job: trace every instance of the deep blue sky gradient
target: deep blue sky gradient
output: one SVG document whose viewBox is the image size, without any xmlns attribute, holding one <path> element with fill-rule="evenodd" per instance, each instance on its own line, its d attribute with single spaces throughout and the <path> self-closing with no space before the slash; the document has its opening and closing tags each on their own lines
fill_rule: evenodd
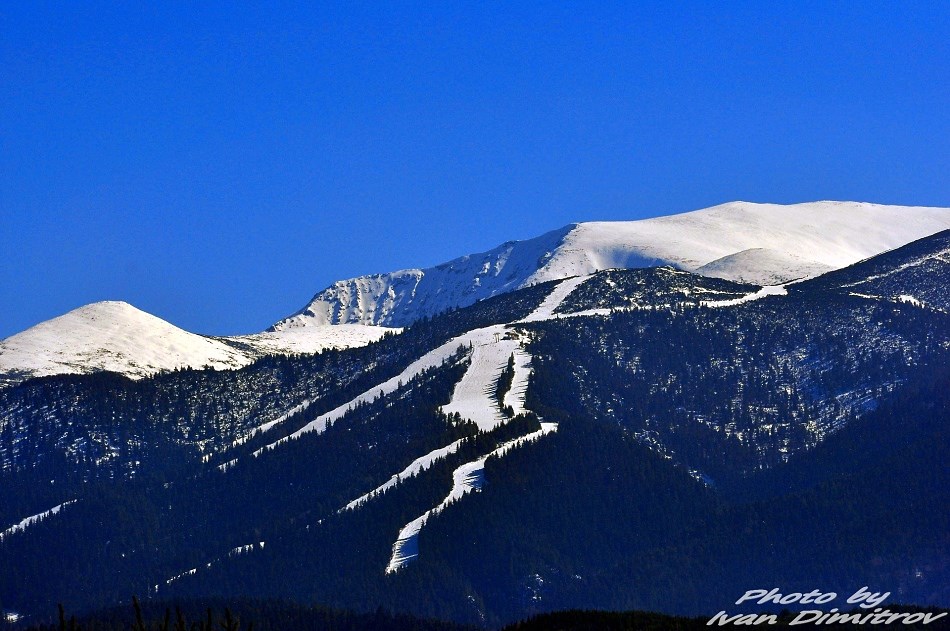
<svg viewBox="0 0 950 631">
<path fill-rule="evenodd" d="M 339 278 L 436 263 L 577 221 L 638 218 L 685 211 L 732 200 L 794 202 L 829 198 L 950 207 L 950 2 L 517 3 L 313 3 L 269 5 L 193 3 L 3 3 L 0 13 L 0 338 L 91 301 L 122 299 L 194 332 L 221 334 L 258 331 L 303 305 L 312 294 Z"/>
</svg>

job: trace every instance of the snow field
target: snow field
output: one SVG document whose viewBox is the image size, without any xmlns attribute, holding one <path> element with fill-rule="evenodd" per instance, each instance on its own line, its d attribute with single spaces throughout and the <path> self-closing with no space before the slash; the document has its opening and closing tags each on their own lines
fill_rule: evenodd
<svg viewBox="0 0 950 631">
<path fill-rule="evenodd" d="M 447 308 L 471 305 L 476 300 L 546 281 L 590 274 L 604 269 L 652 267 L 660 264 L 715 277 L 773 286 L 840 268 L 950 227 L 950 209 L 891 206 L 854 202 L 821 201 L 789 205 L 733 202 L 691 212 L 633 221 L 591 222 L 573 224 L 526 241 L 509 242 L 487 252 L 465 256 L 434 267 L 360 277 L 338 282 L 317 295 L 304 309 L 274 327 L 309 326 L 337 322 L 357 322 L 365 324 L 404 324 L 424 315 L 432 315 Z"/>
</svg>

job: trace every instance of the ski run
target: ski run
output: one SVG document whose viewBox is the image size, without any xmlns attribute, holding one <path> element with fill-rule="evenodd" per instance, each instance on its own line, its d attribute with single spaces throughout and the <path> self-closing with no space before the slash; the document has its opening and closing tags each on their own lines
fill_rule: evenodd
<svg viewBox="0 0 950 631">
<path fill-rule="evenodd" d="M 558 283 L 536 309 L 523 319 L 509 324 L 498 324 L 469 331 L 448 341 L 419 358 L 397 375 L 367 390 L 360 395 L 311 421 L 290 435 L 253 452 L 254 457 L 307 433 L 322 433 L 332 424 L 360 405 L 391 394 L 429 369 L 440 366 L 460 348 L 470 349 L 469 366 L 455 387 L 450 401 L 442 407 L 442 411 L 475 423 L 481 431 L 490 431 L 508 420 L 495 396 L 495 389 L 502 372 L 514 357 L 514 373 L 511 385 L 503 397 L 502 406 L 511 408 L 516 415 L 526 413 L 525 396 L 531 369 L 531 355 L 524 350 L 519 334 L 511 328 L 512 324 L 536 322 L 562 317 L 572 317 L 609 314 L 612 309 L 593 309 L 567 314 L 555 314 L 556 310 L 571 293 L 592 276 L 585 275 L 568 278 Z M 541 429 L 505 442 L 491 452 L 454 469 L 452 489 L 442 502 L 408 523 L 399 532 L 385 573 L 394 573 L 419 556 L 418 537 L 427 520 L 470 492 L 480 490 L 484 482 L 484 465 L 489 456 L 501 457 L 513 449 L 557 430 L 557 424 L 542 422 Z M 460 439 L 421 456 L 380 485 L 347 503 L 338 513 L 355 510 L 390 490 L 400 482 L 427 470 L 434 463 L 458 451 L 465 439 Z M 768 297 L 787 294 L 784 285 L 767 286 L 737 299 L 701 302 L 705 307 L 731 307 Z M 310 405 L 306 400 L 280 417 L 253 430 L 250 435 L 262 433 Z M 233 466 L 236 461 L 232 461 L 221 468 Z"/>
<path fill-rule="evenodd" d="M 444 447 L 436 449 L 415 460 L 407 467 L 373 490 L 349 502 L 340 512 L 354 509 L 366 502 L 384 493 L 401 481 L 414 476 L 427 469 L 435 462 L 457 451 L 465 439 L 460 439 Z"/>
<path fill-rule="evenodd" d="M 0 532 L 0 541 L 18 532 L 23 532 L 29 527 L 49 517 L 57 514 L 64 507 L 74 503 L 79 500 L 70 500 L 38 514 L 25 518 L 18 523 Z"/>
<path fill-rule="evenodd" d="M 531 356 L 519 346 L 513 352 L 515 360 L 514 369 L 514 374 L 510 388 L 505 394 L 503 401 L 503 406 L 511 408 L 514 415 L 526 414 L 525 401 L 525 394 L 527 389 L 531 366 Z"/>
<path fill-rule="evenodd" d="M 205 568 L 210 568 L 217 563 L 223 558 L 231 558 L 242 555 L 247 554 L 256 550 L 263 550 L 265 546 L 266 541 L 258 541 L 260 542 L 237 546 L 230 550 L 225 557 L 219 557 L 205 564 Z M 165 581 L 165 585 L 169 585 L 183 578 L 197 574 L 199 568 L 193 568 L 170 578 Z M 155 584 L 152 588 L 151 593 L 157 593 L 161 585 Z"/>
<path fill-rule="evenodd" d="M 379 396 L 386 396 L 393 393 L 402 385 L 408 383 L 426 370 L 437 367 L 450 358 L 461 345 L 468 345 L 473 338 L 474 331 L 455 338 L 424 355 L 410 365 L 398 375 L 367 390 L 355 398 L 320 416 L 288 436 L 265 446 L 252 453 L 255 457 L 291 440 L 312 432 L 323 433 L 330 424 L 336 421 L 361 404 L 370 403 Z"/>
<path fill-rule="evenodd" d="M 523 319 L 522 322 L 532 322 L 545 320 L 555 318 L 554 313 L 559 305 L 578 287 L 590 278 L 592 275 L 585 275 L 568 278 L 558 284 L 533 312 Z"/>
<path fill-rule="evenodd" d="M 463 418 L 475 422 L 481 431 L 488 431 L 505 422 L 505 418 L 493 393 L 501 373 L 507 366 L 510 358 L 514 356 L 514 373 L 511 385 L 505 395 L 502 403 L 517 415 L 527 412 L 524 402 L 530 371 L 531 356 L 521 346 L 520 340 L 504 325 L 494 325 L 471 331 L 453 339 L 418 360 L 394 380 L 407 381 L 419 374 L 416 365 L 434 365 L 435 360 L 449 356 L 457 347 L 468 345 L 473 350 L 470 364 L 462 378 L 456 385 L 451 400 L 442 409 L 446 414 L 457 413 Z M 349 502 L 340 512 L 357 508 L 395 486 L 398 482 L 426 470 L 436 461 L 456 452 L 465 439 L 461 439 L 422 456 L 378 487 Z M 544 320 L 552 317 L 555 309 L 572 291 L 589 277 L 585 276 L 562 281 L 523 322 Z M 327 423 L 343 415 L 365 396 L 386 391 L 392 379 L 368 391 L 359 397 L 311 423 L 312 431 L 323 431 Z M 299 436 L 306 427 L 297 432 Z M 276 446 L 280 441 L 268 447 Z"/>
<path fill-rule="evenodd" d="M 253 437 L 268 431 L 275 426 L 287 420 L 294 415 L 307 409 L 311 405 L 311 400 L 307 399 L 288 410 L 280 416 L 253 429 L 249 433 L 242 437 L 235 440 L 232 444 L 232 448 L 240 445 L 246 442 Z"/>
<path fill-rule="evenodd" d="M 523 399 L 527 376 L 527 365 L 531 360 L 520 348 L 520 342 L 504 323 L 469 331 L 448 341 L 416 360 L 398 375 L 367 390 L 355 398 L 322 415 L 288 436 L 259 449 L 252 455 L 257 456 L 286 442 L 311 432 L 322 433 L 330 425 L 361 404 L 370 403 L 379 396 L 389 395 L 427 370 L 439 366 L 456 352 L 459 347 L 472 347 L 471 365 L 458 384 L 449 403 L 442 408 L 446 414 L 459 413 L 463 418 L 476 423 L 481 430 L 487 431 L 504 422 L 504 418 L 491 393 L 494 386 L 512 354 L 516 356 L 516 381 Z M 566 297 L 590 276 L 580 276 L 560 282 L 535 310 L 520 322 L 533 322 L 552 318 L 556 309 Z M 512 399 L 512 408 L 522 409 L 524 404 Z M 521 370 L 517 369 L 520 356 Z"/>
<path fill-rule="evenodd" d="M 470 332 L 462 337 L 472 348 L 469 367 L 456 386 L 451 399 L 442 409 L 445 414 L 457 413 L 464 419 L 474 422 L 481 431 L 489 431 L 505 422 L 505 418 L 493 394 L 494 388 L 509 359 L 520 346 L 519 340 L 506 330 L 504 325 L 497 325 Z"/>
<path fill-rule="evenodd" d="M 512 449 L 537 439 L 546 434 L 557 430 L 557 423 L 542 423 L 539 430 L 508 441 L 490 453 L 475 460 L 462 465 L 453 471 L 453 488 L 440 504 L 424 513 L 404 526 L 400 531 L 394 544 L 392 556 L 386 569 L 386 573 L 392 573 L 405 566 L 419 555 L 418 536 L 429 517 L 438 514 L 451 504 L 473 490 L 480 490 L 484 482 L 484 463 L 491 456 L 502 456 Z"/>
<path fill-rule="evenodd" d="M 502 325 L 475 330 L 470 343 L 474 347 L 470 366 L 455 388 L 451 401 L 442 410 L 447 413 L 459 413 L 462 417 L 473 421 L 484 431 L 494 428 L 506 420 L 493 396 L 494 387 L 510 358 L 514 357 L 514 375 L 511 386 L 504 396 L 503 405 L 511 407 L 515 414 L 525 413 L 524 399 L 530 372 L 531 356 L 521 348 L 521 342 Z M 393 553 L 385 571 L 390 574 L 405 566 L 419 555 L 418 536 L 429 517 L 437 514 L 471 491 L 480 490 L 484 482 L 484 463 L 491 456 L 501 457 L 512 449 L 535 440 L 557 429 L 557 423 L 542 423 L 539 430 L 506 442 L 488 454 L 454 469 L 452 489 L 443 501 L 407 524 L 401 529 L 393 546 Z M 552 318 L 556 309 L 588 276 L 580 276 L 560 282 L 534 311 L 521 322 L 533 322 Z"/>
</svg>

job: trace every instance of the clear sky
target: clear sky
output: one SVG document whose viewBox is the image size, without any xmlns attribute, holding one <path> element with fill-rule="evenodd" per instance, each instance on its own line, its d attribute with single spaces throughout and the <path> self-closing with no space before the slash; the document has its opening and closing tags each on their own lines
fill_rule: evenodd
<svg viewBox="0 0 950 631">
<path fill-rule="evenodd" d="M 105 299 L 124 300 L 194 332 L 226 334 L 258 331 L 303 306 L 313 294 L 339 278 L 437 263 L 577 221 L 638 218 L 685 211 L 733 200 L 788 202 L 833 199 L 950 207 L 950 2 L 665 2 L 498 3 L 184 3 L 5 2 L 0 13 L 0 338 L 84 304 Z"/>
</svg>

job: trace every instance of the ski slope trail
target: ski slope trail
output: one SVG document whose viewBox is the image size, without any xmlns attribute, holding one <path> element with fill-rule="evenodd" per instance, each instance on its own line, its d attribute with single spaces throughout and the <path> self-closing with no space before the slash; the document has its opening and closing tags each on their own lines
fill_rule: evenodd
<svg viewBox="0 0 950 631">
<path fill-rule="evenodd" d="M 520 349 L 520 343 L 516 338 L 506 337 L 508 331 L 507 324 L 497 324 L 469 331 L 448 341 L 416 360 L 398 375 L 367 390 L 353 399 L 322 415 L 293 433 L 254 452 L 255 456 L 308 433 L 323 433 L 327 427 L 361 404 L 371 402 L 380 395 L 386 396 L 392 393 L 402 384 L 406 384 L 426 370 L 440 365 L 455 353 L 460 346 L 472 348 L 471 364 L 453 392 L 451 400 L 442 409 L 446 414 L 457 413 L 463 418 L 476 423 L 481 430 L 487 431 L 506 421 L 492 393 L 499 377 L 513 353 L 520 359 L 521 370 L 516 369 L 516 378 L 505 403 L 517 410 L 524 410 L 524 397 L 530 357 Z M 579 276 L 560 282 L 534 311 L 519 322 L 533 322 L 552 318 L 554 312 L 564 299 L 590 276 Z"/>
<path fill-rule="evenodd" d="M 584 275 L 568 278 L 558 284 L 533 312 L 524 318 L 521 322 L 533 322 L 551 319 L 555 317 L 555 311 L 568 296 L 578 287 L 589 279 L 592 275 Z"/>
<path fill-rule="evenodd" d="M 472 344 L 472 351 L 470 364 L 464 375 L 456 385 L 450 402 L 442 407 L 442 411 L 447 414 L 458 414 L 464 419 L 474 422 L 481 431 L 488 431 L 504 423 L 507 419 L 502 413 L 498 402 L 493 393 L 500 377 L 511 356 L 520 346 L 518 339 L 506 339 L 507 332 L 503 324 L 471 331 L 467 336 Z"/>
<path fill-rule="evenodd" d="M 180 573 L 164 581 L 165 586 L 170 585 L 175 582 L 190 576 L 196 575 L 200 569 L 209 569 L 224 559 L 227 559 L 245 555 L 258 550 L 263 550 L 266 544 L 265 540 L 260 542 L 242 545 L 234 547 L 225 555 L 214 559 L 202 565 Z M 150 591 L 152 594 L 156 594 L 162 586 L 159 584 L 155 584 Z"/>
<path fill-rule="evenodd" d="M 79 500 L 71 500 L 55 506 L 45 511 L 23 519 L 16 524 L 0 532 L 0 541 L 16 533 L 25 531 L 29 527 L 57 514 L 65 507 L 78 501 Z"/>
<path fill-rule="evenodd" d="M 473 347 L 471 362 L 466 372 L 455 388 L 451 401 L 441 409 L 447 414 L 458 413 L 462 418 L 475 422 L 481 431 L 488 431 L 504 423 L 506 419 L 494 394 L 498 381 L 513 354 L 516 360 L 516 374 L 511 387 L 505 395 L 503 403 L 512 407 L 516 414 L 525 412 L 524 399 L 530 367 L 530 355 L 523 350 L 520 339 L 505 325 L 495 325 L 486 328 L 473 330 L 467 334 Z M 537 308 L 520 322 L 534 322 L 553 318 L 555 310 L 575 289 L 587 280 L 590 276 L 579 276 L 564 280 L 554 287 Z"/>
<path fill-rule="evenodd" d="M 352 510 L 377 497 L 394 487 L 403 480 L 410 478 L 431 467 L 433 463 L 444 458 L 457 451 L 465 439 L 459 439 L 448 445 L 434 450 L 414 460 L 411 464 L 388 480 L 371 491 L 351 501 L 337 512 Z"/>
<path fill-rule="evenodd" d="M 515 360 L 514 369 L 514 374 L 510 388 L 504 395 L 503 403 L 505 407 L 510 407 L 515 415 L 523 414 L 527 412 L 525 405 L 525 397 L 531 370 L 531 355 L 524 350 L 520 345 L 513 352 Z"/>
<path fill-rule="evenodd" d="M 509 359 L 514 356 L 514 373 L 511 385 L 503 398 L 503 405 L 512 409 L 515 415 L 526 413 L 525 398 L 531 367 L 531 355 L 522 348 L 519 340 L 502 324 L 471 331 L 455 339 L 461 343 L 467 342 L 472 345 L 472 356 L 469 368 L 455 387 L 451 401 L 441 408 L 446 414 L 457 413 L 463 418 L 475 422 L 482 431 L 493 429 L 507 420 L 501 413 L 494 390 L 502 371 L 507 367 Z M 349 502 L 341 511 L 354 509 L 394 487 L 398 483 L 427 469 L 437 460 L 457 451 L 464 438 L 419 457 L 404 469 L 373 490 Z M 534 311 L 522 321 L 538 321 L 549 318 L 568 295 L 590 277 L 585 276 L 568 279 L 559 283 Z M 455 472 L 459 477 L 464 473 L 461 469 Z"/>
<path fill-rule="evenodd" d="M 484 483 L 484 466 L 487 459 L 493 456 L 501 457 L 517 447 L 537 440 L 546 434 L 557 430 L 557 423 L 542 423 L 540 429 L 506 442 L 488 454 L 458 467 L 453 473 L 453 486 L 446 498 L 439 504 L 408 523 L 401 529 L 393 546 L 392 556 L 385 570 L 387 574 L 395 572 L 404 567 L 419 556 L 418 538 L 419 534 L 429 518 L 440 513 L 447 507 L 471 492 L 480 490 Z"/>
<path fill-rule="evenodd" d="M 275 426 L 286 421 L 294 415 L 307 409 L 313 401 L 306 399 L 304 401 L 286 411 L 278 417 L 254 428 L 244 436 L 239 438 L 232 442 L 232 448 L 243 444 L 252 438 L 260 434 L 267 432 Z"/>
<path fill-rule="evenodd" d="M 371 402 L 381 395 L 386 396 L 393 393 L 402 385 L 406 384 L 427 370 L 441 365 L 455 353 L 459 346 L 469 346 L 475 339 L 471 334 L 482 330 L 477 330 L 454 338 L 422 356 L 397 375 L 365 391 L 353 399 L 322 415 L 288 436 L 265 446 L 253 453 L 256 457 L 262 453 L 311 432 L 322 433 L 331 424 L 344 416 L 358 405 Z"/>
</svg>

